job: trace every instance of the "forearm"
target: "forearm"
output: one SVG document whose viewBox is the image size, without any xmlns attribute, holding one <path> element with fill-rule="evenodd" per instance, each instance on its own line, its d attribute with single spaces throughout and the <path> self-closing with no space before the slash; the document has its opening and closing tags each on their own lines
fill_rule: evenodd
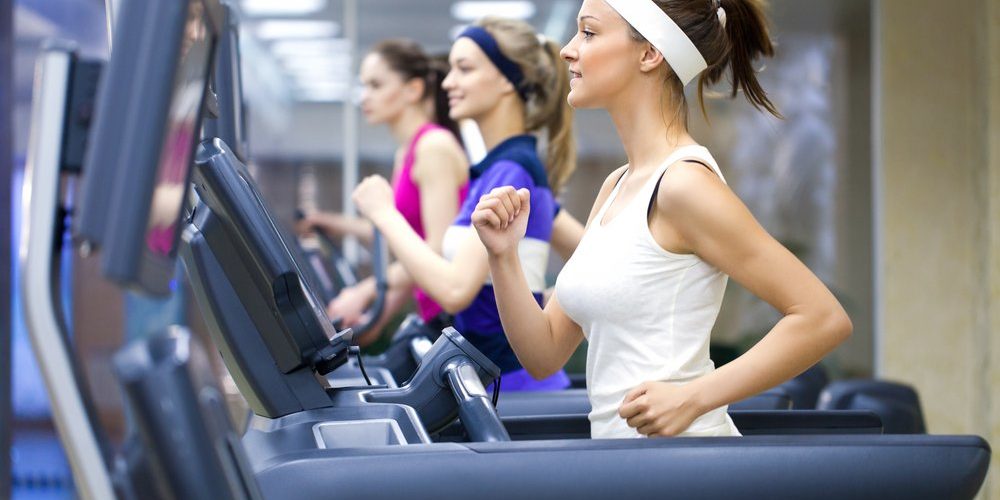
<svg viewBox="0 0 1000 500">
<path fill-rule="evenodd" d="M 462 274 L 455 266 L 428 246 L 397 211 L 391 210 L 378 215 L 373 222 L 383 234 L 392 252 L 414 284 L 421 288 L 448 312 L 453 314 L 465 308 L 471 299 L 466 291 L 468 278 Z"/>
<path fill-rule="evenodd" d="M 851 326 L 846 314 L 829 313 L 823 317 L 812 318 L 799 314 L 790 314 L 781 319 L 764 338 L 740 357 L 692 383 L 691 388 L 698 405 L 703 412 L 744 399 L 771 388 L 801 373 L 818 362 L 831 351 L 850 334 Z"/>
<path fill-rule="evenodd" d="M 407 290 L 411 289 L 413 285 L 413 281 L 409 274 L 402 263 L 398 261 L 391 264 L 387 270 L 387 281 L 388 285 L 391 290 Z"/>
<path fill-rule="evenodd" d="M 402 293 L 404 296 L 410 292 L 413 284 L 408 274 L 402 264 L 397 261 L 389 265 L 386 271 L 386 275 L 387 293 Z M 376 286 L 376 281 L 374 276 L 369 276 L 358 283 L 355 287 L 373 300 L 377 293 Z"/>
<path fill-rule="evenodd" d="M 544 311 L 538 305 L 529 287 L 521 267 L 517 251 L 501 256 L 490 256 L 489 261 L 495 296 L 503 328 L 510 344 L 522 365 L 535 379 L 542 379 L 552 374 L 562 366 L 551 326 Z"/>
<path fill-rule="evenodd" d="M 373 228 L 371 224 L 363 219 L 355 217 L 351 217 L 336 213 L 325 213 L 318 221 L 317 225 L 323 230 L 328 233 L 335 236 L 353 236 L 357 238 L 365 244 L 370 244 L 372 240 Z"/>
<path fill-rule="evenodd" d="M 408 299 L 408 295 L 405 290 L 401 289 L 394 290 L 390 289 L 386 294 L 384 306 L 381 314 L 378 320 L 371 329 L 355 339 L 355 342 L 361 347 L 365 347 L 373 343 L 379 339 L 383 333 L 384 327 L 399 311 Z"/>
</svg>

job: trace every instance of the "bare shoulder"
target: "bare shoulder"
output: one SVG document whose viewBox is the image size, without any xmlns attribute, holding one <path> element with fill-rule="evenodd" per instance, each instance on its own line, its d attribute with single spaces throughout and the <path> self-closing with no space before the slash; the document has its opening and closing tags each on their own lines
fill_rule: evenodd
<svg viewBox="0 0 1000 500">
<path fill-rule="evenodd" d="M 628 168 L 628 164 L 621 166 L 613 171 L 608 175 L 603 183 L 599 196 L 602 194 L 606 196 L 611 192 L 619 179 L 623 176 L 625 172 Z"/>
<path fill-rule="evenodd" d="M 700 164 L 689 162 L 680 162 L 669 167 L 660 182 L 660 186 L 656 196 L 656 212 L 664 217 L 660 219 L 674 229 L 695 250 L 701 248 L 700 244 L 707 235 L 723 236 L 728 239 L 740 235 L 744 236 L 753 232 L 756 226 L 756 222 L 749 210 L 733 191 L 712 171 Z"/>
<path fill-rule="evenodd" d="M 435 178 L 446 172 L 456 180 L 463 181 L 467 177 L 468 163 L 463 149 L 455 137 L 449 131 L 437 129 L 429 131 L 420 138 L 415 147 L 415 163 L 411 174 L 418 183 Z"/>
<path fill-rule="evenodd" d="M 451 132 L 441 129 L 434 129 L 423 134 L 417 142 L 415 149 L 417 155 L 423 154 L 446 153 L 462 153 L 462 148 L 458 141 Z"/>
<path fill-rule="evenodd" d="M 678 209 L 703 207 L 709 208 L 721 198 L 731 197 L 735 199 L 735 195 L 716 173 L 701 164 L 687 161 L 681 161 L 669 166 L 660 181 L 656 201 L 658 208 L 662 208 L 672 212 Z"/>
</svg>

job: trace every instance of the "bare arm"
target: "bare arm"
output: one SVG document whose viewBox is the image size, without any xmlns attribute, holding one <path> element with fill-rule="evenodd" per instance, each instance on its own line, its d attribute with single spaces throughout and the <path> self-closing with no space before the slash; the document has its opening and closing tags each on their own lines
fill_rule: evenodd
<svg viewBox="0 0 1000 500">
<path fill-rule="evenodd" d="M 347 216 L 340 213 L 330 212 L 316 212 L 306 216 L 303 222 L 298 225 L 300 232 L 307 232 L 315 228 L 319 228 L 328 234 L 336 237 L 353 236 L 366 245 L 370 245 L 372 241 L 373 226 L 367 221 L 360 218 Z"/>
<path fill-rule="evenodd" d="M 368 346 L 378 340 L 384 332 L 382 331 L 386 325 L 407 302 L 409 298 L 409 288 L 390 288 L 387 292 L 383 310 L 377 322 L 373 325 L 371 329 L 354 339 L 356 344 L 362 347 Z"/>
<path fill-rule="evenodd" d="M 450 133 L 442 131 L 432 131 L 422 137 L 416 147 L 416 161 L 412 170 L 412 177 L 420 190 L 421 219 L 426 243 L 440 255 L 443 237 L 446 230 L 454 221 L 459 209 L 459 190 L 468 180 L 468 166 L 460 146 Z"/>
<path fill-rule="evenodd" d="M 486 251 L 472 233 L 463 241 L 453 261 L 449 261 L 436 252 L 416 234 L 397 210 L 379 212 L 373 216 L 373 222 L 384 234 L 392 252 L 403 265 L 415 284 L 419 286 L 449 314 L 455 314 L 465 309 L 470 304 L 484 284 L 489 271 L 486 256 Z"/>
<path fill-rule="evenodd" d="M 581 328 L 566 315 L 555 294 L 543 310 L 536 303 L 524 276 L 517 254 L 517 244 L 525 233 L 530 204 L 527 191 L 515 192 L 512 187 L 496 189 L 481 200 L 473 216 L 473 222 L 482 241 L 489 250 L 489 265 L 501 320 L 509 342 L 522 365 L 533 377 L 540 379 L 553 374 L 563 366 L 584 338 Z M 619 169 L 606 180 L 591 212 L 591 218 L 607 197 L 623 170 Z"/>
<path fill-rule="evenodd" d="M 779 384 L 813 365 L 850 335 L 852 327 L 847 314 L 826 286 L 802 263 L 763 229 L 735 194 L 707 169 L 687 163 L 679 163 L 670 167 L 662 180 L 650 226 L 658 241 L 673 241 L 679 247 L 671 251 L 695 254 L 716 267 L 781 312 L 784 316 L 757 345 L 734 361 L 680 388 L 646 383 L 630 392 L 619 413 L 643 434 L 674 434 L 682 431 L 698 416 L 710 410 L 745 398 Z M 682 408 L 673 414 L 663 408 L 673 406 Z"/>
<path fill-rule="evenodd" d="M 397 261 L 389 265 L 386 272 L 387 287 L 389 291 L 397 291 L 404 294 L 409 293 L 413 285 L 412 280 L 401 263 Z M 374 276 L 369 276 L 354 286 L 358 291 L 364 294 L 369 302 L 375 298 L 376 292 L 376 282 Z"/>
<path fill-rule="evenodd" d="M 468 171 L 463 152 L 455 139 L 445 132 L 434 131 L 427 134 L 421 138 L 416 147 L 416 161 L 411 172 L 412 178 L 420 190 L 421 220 L 427 243 L 434 252 L 440 254 L 444 232 L 454 219 L 459 208 L 458 193 L 468 176 Z M 414 282 L 402 263 L 398 261 L 389 266 L 387 277 L 390 294 L 409 292 Z M 358 284 L 358 291 L 370 300 L 374 298 L 376 292 L 374 278 L 369 278 Z M 356 300 L 352 304 L 356 306 Z"/>
<path fill-rule="evenodd" d="M 489 264 L 493 277 L 493 284 L 502 323 L 509 342 L 522 366 L 535 378 L 540 380 L 550 376 L 563 367 L 584 337 L 581 328 L 565 314 L 559 304 L 557 294 L 553 295 L 544 310 L 539 307 L 527 284 L 516 251 L 489 257 Z"/>
<path fill-rule="evenodd" d="M 392 203 L 392 193 L 387 181 L 380 176 L 372 176 L 365 179 L 354 192 L 353 198 L 360 211 L 366 215 L 384 235 L 392 251 L 405 268 L 413 281 L 427 292 L 446 312 L 454 314 L 466 308 L 482 287 L 488 274 L 485 250 L 474 234 L 469 234 L 461 244 L 453 261 L 449 261 L 434 251 L 408 224 Z"/>
</svg>

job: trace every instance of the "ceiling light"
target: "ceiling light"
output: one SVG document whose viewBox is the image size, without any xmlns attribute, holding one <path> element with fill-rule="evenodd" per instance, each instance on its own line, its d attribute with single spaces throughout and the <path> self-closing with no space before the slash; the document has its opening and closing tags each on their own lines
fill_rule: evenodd
<svg viewBox="0 0 1000 500">
<path fill-rule="evenodd" d="M 530 1 L 502 0 L 504 1 L 461 1 L 454 3 L 451 7 L 451 13 L 454 18 L 465 21 L 474 21 L 486 16 L 496 16 L 515 19 L 529 19 L 536 13 L 536 5 Z"/>
<path fill-rule="evenodd" d="M 351 75 L 342 67 L 334 66 L 323 66 L 314 68 L 308 67 L 299 67 L 289 68 L 284 72 L 297 77 L 320 78 L 335 78 L 341 81 L 347 81 L 352 79 Z"/>
<path fill-rule="evenodd" d="M 323 10 L 327 7 L 328 0 L 243 0 L 241 4 L 241 11 L 248 16 L 301 16 L 313 14 Z"/>
<path fill-rule="evenodd" d="M 339 30 L 339 26 L 334 21 L 306 20 L 268 20 L 257 24 L 255 32 L 258 37 L 265 40 L 290 39 L 300 39 L 327 38 L 335 36 Z"/>
<path fill-rule="evenodd" d="M 276 57 L 309 56 L 339 54 L 350 54 L 350 42 L 342 38 L 322 38 L 320 39 L 294 40 L 281 40 L 277 41 L 270 46 L 271 51 Z"/>
<path fill-rule="evenodd" d="M 282 65 L 289 70 L 305 70 L 334 69 L 346 72 L 350 70 L 350 58 L 341 56 L 313 56 L 311 57 L 291 57 L 282 59 Z"/>
<path fill-rule="evenodd" d="M 341 102 L 345 100 L 347 96 L 347 92 L 338 90 L 323 90 L 297 89 L 291 93 L 294 99 L 301 102 Z"/>
<path fill-rule="evenodd" d="M 350 85 L 346 83 L 334 82 L 321 82 L 305 81 L 297 80 L 296 87 L 292 92 L 292 96 L 296 99 L 302 101 L 344 101 L 350 95 Z"/>
</svg>

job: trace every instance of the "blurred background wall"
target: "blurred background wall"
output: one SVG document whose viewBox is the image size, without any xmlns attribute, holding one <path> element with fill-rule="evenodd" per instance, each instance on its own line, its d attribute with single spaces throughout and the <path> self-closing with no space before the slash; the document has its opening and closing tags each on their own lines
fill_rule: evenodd
<svg viewBox="0 0 1000 500">
<path fill-rule="evenodd" d="M 1000 436 L 1000 199 L 1000 2 L 970 0 L 945 3 L 921 0 L 880 1 L 876 13 L 878 79 L 874 86 L 877 154 L 874 161 L 876 248 L 876 363 L 878 375 L 912 383 L 919 389 L 930 430 L 943 433 L 973 433 L 983 435 L 995 446 Z M 1000 498 L 999 460 L 994 453 L 988 490 L 991 498 Z"/>
</svg>

